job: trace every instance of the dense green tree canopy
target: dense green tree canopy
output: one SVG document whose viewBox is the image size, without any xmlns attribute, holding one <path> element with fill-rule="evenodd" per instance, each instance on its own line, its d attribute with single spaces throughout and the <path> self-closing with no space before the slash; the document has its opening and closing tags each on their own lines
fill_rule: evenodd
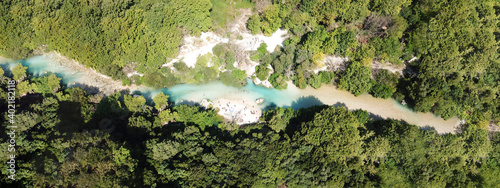
<svg viewBox="0 0 500 188">
<path fill-rule="evenodd" d="M 158 114 L 151 112 L 153 108 L 146 104 L 142 97 L 124 96 L 122 100 L 120 92 L 94 103 L 95 96 L 87 95 L 82 89 L 74 88 L 62 91 L 58 89 L 54 95 L 42 95 L 30 94 L 19 98 L 16 119 L 20 123 L 16 135 L 16 181 L 7 180 L 7 171 L 1 171 L 0 185 L 8 187 L 32 185 L 42 187 L 48 186 L 67 187 L 90 185 L 96 187 L 140 187 L 144 186 L 181 187 L 237 186 L 246 187 L 272 187 L 285 185 L 289 187 L 356 187 L 375 186 L 380 187 L 401 186 L 408 187 L 429 186 L 450 187 L 482 186 L 493 187 L 497 185 L 500 169 L 497 164 L 500 159 L 499 136 L 497 132 L 488 132 L 471 123 L 464 124 L 459 133 L 441 135 L 432 130 L 423 129 L 394 120 L 372 120 L 368 112 L 360 110 L 350 111 L 343 107 L 318 106 L 297 110 L 290 108 L 275 108 L 265 111 L 259 125 L 233 126 L 229 131 L 222 126 L 220 117 L 211 109 L 205 110 L 196 106 L 181 105 L 159 107 L 164 109 Z M 42 81 L 52 76 L 24 80 L 39 88 L 47 84 Z M 5 134 L 0 137 L 2 147 L 7 148 L 9 136 Z M 161 95 L 153 101 L 164 101 L 168 97 Z M 1 159 L 6 160 L 10 157 L 2 152 Z M 1 100 L 0 105 L 5 106 L 7 100 Z M 134 114 L 127 111 L 142 109 Z M 6 131 L 7 120 L 1 128 Z M 3 80 L 0 85 L 4 86 L 8 83 Z"/>
<path fill-rule="evenodd" d="M 413 84 L 411 90 L 411 97 L 415 102 L 415 109 L 423 111 L 432 111 L 445 117 L 456 115 L 462 115 L 466 111 L 478 111 L 489 114 L 498 114 L 498 108 L 492 107 L 499 103 L 490 97 L 498 94 L 498 88 L 494 86 L 498 78 L 498 37 L 494 37 L 498 29 L 498 20 L 495 16 L 495 7 L 487 5 L 494 2 L 459 1 L 461 2 L 443 1 L 441 6 L 434 6 L 423 14 L 430 14 L 435 11 L 435 15 L 427 21 L 422 18 L 412 32 L 409 44 L 420 59 L 418 63 L 419 73 L 418 77 Z M 438 101 L 449 101 L 450 106 L 444 106 Z M 418 6 L 425 6 L 427 3 L 421 2 Z M 418 19 L 411 16 L 407 19 Z M 493 117 L 485 117 L 489 120 Z"/>
<path fill-rule="evenodd" d="M 128 0 L 112 2 L 100 2 L 71 0 L 59 2 L 45 1 L 35 3 L 10 1 L 2 3 L 0 9 L 2 17 L 0 23 L 2 28 L 10 28 L 0 31 L 1 41 L 0 53 L 4 56 L 16 58 L 26 57 L 33 50 L 41 46 L 45 47 L 49 50 L 55 50 L 78 61 L 109 75 L 116 79 L 125 78 L 121 68 L 132 62 L 137 63 L 139 72 L 150 72 L 175 56 L 182 41 L 181 33 L 199 35 L 201 31 L 206 31 L 212 26 L 212 21 L 209 15 L 212 5 L 211 0 L 169 1 L 134 1 Z"/>
<path fill-rule="evenodd" d="M 284 81 L 291 79 L 300 89 L 309 85 L 318 86 L 318 78 L 309 70 L 318 68 L 324 64 L 323 55 L 336 55 L 348 57 L 367 66 L 374 60 L 398 64 L 416 57 L 416 61 L 408 64 L 404 83 L 374 84 L 372 94 L 381 97 L 388 97 L 392 88 L 395 98 L 411 103 L 415 110 L 433 113 L 448 118 L 456 115 L 479 122 L 499 119 L 498 85 L 500 68 L 498 53 L 498 2 L 491 0 L 482 1 L 470 0 L 453 1 L 441 0 L 436 2 L 400 0 L 396 1 L 358 0 L 334 1 L 328 0 L 258 1 L 235 0 L 230 2 L 218 0 L 160 1 L 153 0 L 139 1 L 128 0 L 118 1 L 44 1 L 36 2 L 7 0 L 0 4 L 0 46 L 0 55 L 14 59 L 27 58 L 35 53 L 54 50 L 114 78 L 123 80 L 123 85 L 142 84 L 157 88 L 166 87 L 181 83 L 204 83 L 220 77 L 230 85 L 235 85 L 239 79 L 226 73 L 220 74 L 220 68 L 232 71 L 236 75 L 240 75 L 233 64 L 238 56 L 228 44 L 219 51 L 213 50 L 216 57 L 200 56 L 207 63 L 193 68 L 176 66 L 173 71 L 161 66 L 176 56 L 184 35 L 198 35 L 202 32 L 211 30 L 226 34 L 223 25 L 236 16 L 239 8 L 254 8 L 247 25 L 253 34 L 262 32 L 266 35 L 272 34 L 279 28 L 288 29 L 290 34 L 280 52 L 266 58 L 265 47 L 251 53 L 251 61 L 261 61 L 256 76 L 262 79 L 269 78 L 276 87 L 284 88 Z M 361 82 L 347 80 L 345 71 L 340 71 L 337 78 L 330 78 L 330 83 L 342 83 L 342 88 L 350 88 Z M 20 82 L 20 95 L 39 89 L 29 82 Z M 126 77 L 122 70 L 131 67 L 145 76 Z M 12 72 L 17 80 L 24 77 L 20 66 Z M 272 66 L 276 74 L 269 75 L 268 65 Z"/>
<path fill-rule="evenodd" d="M 397 120 L 380 119 L 362 110 L 350 111 L 343 107 L 319 106 L 295 110 L 291 108 L 271 108 L 264 111 L 259 123 L 240 126 L 224 122 L 216 110 L 187 105 L 168 105 L 168 97 L 162 93 L 153 98 L 154 108 L 147 104 L 145 97 L 117 93 L 103 98 L 86 94 L 81 88 L 61 88 L 60 79 L 54 75 L 35 78 L 26 73 L 26 68 L 19 64 L 0 80 L 1 132 L 8 132 L 7 81 L 11 79 L 19 81 L 16 90 L 16 169 L 16 181 L 9 180 L 6 169 L 1 170 L 0 187 L 497 187 L 500 183 L 500 133 L 487 131 L 489 125 L 500 119 L 500 95 L 499 26 L 500 5 L 498 1 L 456 0 L 421 1 L 341 0 L 242 1 L 203 0 L 169 1 L 146 0 L 98 1 L 19 1 L 7 0 L 0 3 L 0 55 L 14 59 L 26 58 L 41 50 L 58 52 L 110 76 L 127 82 L 160 88 L 182 83 L 205 83 L 219 77 L 225 84 L 237 86 L 245 83 L 246 73 L 233 66 L 239 57 L 231 43 L 214 46 L 213 53 L 200 56 L 195 67 L 188 67 L 180 60 L 171 68 L 161 66 L 176 56 L 185 35 L 198 35 L 204 31 L 217 31 L 231 38 L 224 28 L 238 7 L 255 8 L 247 24 L 253 34 L 262 33 L 269 36 L 279 28 L 288 29 L 289 35 L 283 46 L 268 54 L 265 42 L 254 52 L 250 52 L 250 59 L 258 63 L 255 76 L 262 80 L 268 79 L 277 89 L 284 89 L 289 79 L 300 89 L 310 85 L 316 88 L 323 84 L 334 84 L 357 95 L 369 92 L 375 97 L 403 99 L 417 111 L 432 112 L 445 118 L 457 116 L 467 121 L 452 134 L 439 134 L 430 127 L 420 128 Z M 322 63 L 331 63 L 324 56 L 338 55 L 349 59 L 346 68 L 330 65 L 316 74 Z M 403 76 L 385 70 L 371 69 L 374 59 L 384 68 L 410 60 L 404 64 Z M 145 75 L 127 78 L 122 70 L 129 67 Z M 8 148 L 10 137 L 2 133 L 0 147 Z M 0 152 L 3 162 L 9 159 L 9 152 Z"/>
<path fill-rule="evenodd" d="M 371 70 L 370 68 L 363 65 L 362 66 L 360 62 L 356 62 L 356 61 L 351 63 L 345 72 L 341 77 L 339 81 L 339 86 L 341 89 L 345 89 L 349 91 L 355 95 L 359 95 L 370 90 L 372 84 L 371 83 Z"/>
</svg>

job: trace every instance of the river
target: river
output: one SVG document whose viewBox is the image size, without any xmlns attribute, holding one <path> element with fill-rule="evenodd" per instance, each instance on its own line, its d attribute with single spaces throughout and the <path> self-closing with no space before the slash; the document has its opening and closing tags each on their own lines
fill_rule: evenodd
<svg viewBox="0 0 500 188">
<path fill-rule="evenodd" d="M 255 85 L 250 81 L 242 88 L 229 87 L 217 81 L 201 85 L 185 84 L 176 85 L 167 89 L 153 89 L 145 87 L 136 87 L 132 93 L 142 94 L 149 99 L 161 91 L 169 95 L 171 100 L 177 104 L 181 103 L 197 103 L 204 99 L 215 100 L 221 98 L 233 100 L 254 100 L 258 98 L 264 98 L 264 103 L 258 106 L 262 109 L 275 106 L 286 107 L 291 107 L 297 109 L 322 104 L 340 106 L 346 106 L 349 110 L 360 109 L 368 111 L 373 117 L 380 118 L 390 118 L 398 120 L 402 120 L 426 129 L 434 129 L 439 133 L 450 133 L 454 132 L 459 123 L 459 119 L 455 117 L 445 120 L 430 113 L 425 113 L 415 112 L 404 106 L 392 99 L 385 99 L 375 98 L 368 94 L 363 94 L 357 97 L 346 91 L 340 90 L 332 85 L 324 85 L 320 88 L 316 89 L 309 87 L 305 89 L 300 89 L 289 83 L 287 90 L 279 90 Z M 69 70 L 62 65 L 45 56 L 36 56 L 20 62 L 24 65 L 28 67 L 28 72 L 36 76 L 42 76 L 51 73 L 53 73 L 62 78 L 62 83 L 69 87 L 82 83 L 84 85 L 89 85 L 85 74 Z M 4 70 L 12 68 L 16 63 L 4 61 L 1 65 Z"/>
</svg>

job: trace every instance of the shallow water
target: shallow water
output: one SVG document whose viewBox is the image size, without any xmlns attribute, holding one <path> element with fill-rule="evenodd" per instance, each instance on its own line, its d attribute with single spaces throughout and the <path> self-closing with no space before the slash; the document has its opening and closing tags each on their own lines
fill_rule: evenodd
<svg viewBox="0 0 500 188">
<path fill-rule="evenodd" d="M 183 99 L 183 103 L 191 104 L 200 102 L 204 98 L 213 100 L 217 98 L 224 98 L 236 100 L 254 100 L 258 98 L 264 98 L 264 103 L 259 106 L 263 109 L 276 106 L 285 107 L 291 107 L 295 109 L 324 104 L 338 106 L 344 106 L 351 110 L 358 109 L 362 109 L 368 111 L 373 118 L 390 118 L 398 120 L 402 120 L 426 129 L 434 129 L 440 133 L 454 132 L 457 125 L 458 125 L 459 119 L 455 117 L 445 121 L 445 120 L 430 113 L 425 113 L 415 112 L 404 106 L 392 99 L 385 99 L 375 98 L 368 94 L 363 94 L 357 97 L 346 91 L 340 90 L 332 85 L 324 85 L 320 88 L 316 89 L 309 87 L 305 89 L 300 89 L 289 83 L 288 89 L 282 91 L 272 88 L 267 88 L 255 85 L 249 80 L 247 85 L 240 89 L 226 86 L 219 82 L 214 82 L 202 85 L 182 84 L 166 89 L 161 90 L 170 96 L 173 102 L 179 103 L 180 99 Z M 155 96 L 160 90 L 143 91 L 143 94 L 150 97 Z"/>
<path fill-rule="evenodd" d="M 61 80 L 66 86 L 73 85 L 70 83 L 76 82 L 82 77 L 82 73 L 68 71 L 66 68 L 52 61 L 46 57 L 42 56 L 35 56 L 25 60 L 21 60 L 14 62 L 9 62 L 5 59 L 0 61 L 2 69 L 4 69 L 6 74 L 11 74 L 10 70 L 16 66 L 19 63 L 26 67 L 28 72 L 34 76 L 38 77 L 45 76 L 50 74 L 54 74 L 61 79 Z"/>
<path fill-rule="evenodd" d="M 264 98 L 264 103 L 258 106 L 263 109 L 276 106 L 285 107 L 291 107 L 296 109 L 323 104 L 339 106 L 344 106 L 351 110 L 358 109 L 362 109 L 367 111 L 375 118 L 391 118 L 404 121 L 428 129 L 434 129 L 440 133 L 454 132 L 459 120 L 456 116 L 446 121 L 429 113 L 416 113 L 392 99 L 383 99 L 375 98 L 368 94 L 364 94 L 357 97 L 346 91 L 339 90 L 334 85 L 324 85 L 317 90 L 310 87 L 302 90 L 289 83 L 288 89 L 284 90 L 279 90 L 272 88 L 266 88 L 261 86 L 257 86 L 248 80 L 247 85 L 241 88 L 228 87 L 220 82 L 213 82 L 201 85 L 185 84 L 176 85 L 167 89 L 153 90 L 145 87 L 133 93 L 139 93 L 150 99 L 161 91 L 169 95 L 171 100 L 177 104 L 181 103 L 193 104 L 198 103 L 203 99 L 207 99 L 214 100 L 218 98 L 224 98 L 234 100 L 249 100 L 253 101 L 258 98 Z M 72 72 L 42 56 L 37 56 L 24 61 L 19 62 L 28 68 L 28 72 L 36 76 L 41 76 L 53 73 L 62 78 L 62 82 L 67 85 L 71 85 L 72 82 L 78 82 L 79 79 L 84 79 L 81 74 Z M 15 62 L 14 63 L 2 64 L 2 68 L 11 68 L 15 66 Z"/>
</svg>

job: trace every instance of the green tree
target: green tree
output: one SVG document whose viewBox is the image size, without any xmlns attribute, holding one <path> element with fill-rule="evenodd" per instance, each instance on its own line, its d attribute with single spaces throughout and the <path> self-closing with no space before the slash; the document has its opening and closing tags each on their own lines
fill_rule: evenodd
<svg viewBox="0 0 500 188">
<path fill-rule="evenodd" d="M 403 54 L 402 47 L 399 41 L 396 37 L 391 37 L 383 39 L 377 38 L 379 37 L 375 37 L 369 42 L 375 47 L 376 51 L 376 56 L 378 57 L 379 61 L 383 62 L 388 61 L 395 64 L 401 64 L 400 58 Z"/>
<path fill-rule="evenodd" d="M 294 63 L 294 59 L 296 48 L 294 45 L 286 45 L 282 52 L 278 51 L 272 53 L 275 58 L 276 59 L 272 60 L 271 64 L 274 70 L 274 73 L 279 74 L 281 74 L 288 78 L 289 78 L 293 68 L 292 67 Z"/>
<path fill-rule="evenodd" d="M 462 134 L 462 136 L 465 141 L 465 145 L 464 147 L 465 151 L 465 155 L 470 159 L 475 160 L 473 161 L 478 161 L 488 156 L 488 153 L 491 152 L 492 148 L 490 140 L 488 139 L 487 132 L 486 130 L 478 129 L 476 126 L 472 125 L 468 125 L 470 126 L 464 125 L 468 127 L 466 127 Z"/>
<path fill-rule="evenodd" d="M 283 18 L 286 17 L 288 12 L 286 10 L 282 10 L 282 8 L 279 4 L 275 4 L 267 7 L 266 8 L 261 16 L 261 28 L 265 36 L 271 36 L 274 32 L 278 30 L 282 23 Z"/>
<path fill-rule="evenodd" d="M 161 111 L 158 116 L 159 116 L 162 125 L 163 124 L 167 124 L 171 122 L 173 122 L 177 119 L 179 119 L 178 115 L 177 117 L 177 112 L 171 112 L 170 108 L 165 110 Z"/>
<path fill-rule="evenodd" d="M 266 111 L 263 115 L 263 117 L 267 123 L 268 126 L 272 129 L 278 133 L 286 128 L 291 118 L 293 118 L 295 114 L 294 110 L 290 108 L 284 108 L 277 107 L 277 108 L 272 110 Z"/>
<path fill-rule="evenodd" d="M 175 77 L 173 75 L 169 74 L 166 76 L 158 72 L 152 72 L 154 73 L 145 74 L 143 78 L 144 81 L 147 86 L 150 86 L 156 88 L 160 88 L 169 87 L 175 85 L 179 83 L 179 80 Z"/>
<path fill-rule="evenodd" d="M 141 108 L 145 105 L 146 101 L 145 98 L 142 96 L 137 96 L 125 95 L 124 98 L 124 103 L 128 110 L 132 112 L 138 112 L 142 110 L 144 108 Z"/>
<path fill-rule="evenodd" d="M 336 21 L 343 22 L 354 22 L 358 20 L 363 19 L 370 13 L 368 6 L 370 1 L 365 0 L 359 1 L 340 1 L 318 0 L 308 0 L 303 2 L 304 6 L 304 10 L 310 10 L 311 15 L 315 17 L 318 21 L 324 25 L 329 26 L 333 25 Z"/>
<path fill-rule="evenodd" d="M 317 150 L 321 150 L 326 163 L 344 163 L 355 162 L 351 160 L 362 155 L 362 150 L 358 149 L 363 145 L 363 139 L 358 129 L 363 127 L 351 113 L 344 108 L 328 107 L 315 115 L 312 121 L 305 123 L 301 126 L 301 134 L 304 136 L 299 139 L 305 144 L 314 146 Z"/>
<path fill-rule="evenodd" d="M 34 90 L 36 93 L 51 94 L 52 94 L 58 91 L 60 87 L 60 84 L 61 78 L 56 77 L 54 74 L 50 74 L 49 76 L 45 76 L 40 78 L 35 78 L 33 79 L 35 86 Z"/>
<path fill-rule="evenodd" d="M 321 51 L 325 54 L 329 54 L 332 55 L 336 52 L 339 45 L 337 40 L 339 39 L 335 36 L 338 34 L 337 30 L 336 30 L 332 32 L 329 32 L 327 37 L 325 39 L 321 47 Z"/>
<path fill-rule="evenodd" d="M 140 116 L 132 116 L 128 118 L 127 134 L 137 136 L 142 136 L 146 133 L 152 130 L 152 123 L 149 121 L 143 116 L 139 115 Z"/>
<path fill-rule="evenodd" d="M 480 111 L 484 114 L 495 114 L 493 108 L 482 106 L 477 104 L 492 104 L 492 98 L 487 94 L 480 97 L 481 93 L 490 93 L 487 88 L 492 86 L 493 82 L 483 81 L 482 75 L 487 75 L 492 71 L 498 71 L 497 66 L 486 59 L 498 59 L 498 54 L 495 49 L 499 47 L 492 28 L 497 28 L 484 19 L 495 14 L 492 6 L 487 6 L 488 2 L 463 1 L 457 2 L 445 1 L 438 5 L 429 6 L 429 9 L 407 9 L 405 15 L 414 28 L 409 39 L 406 49 L 414 53 L 419 58 L 418 67 L 418 77 L 408 90 L 417 110 L 438 112 L 448 117 L 461 114 L 460 111 Z M 453 106 L 444 104 L 437 105 L 439 101 L 453 101 Z M 431 4 L 424 2 L 418 2 L 414 7 L 426 6 Z M 419 19 L 407 14 L 417 13 L 422 15 Z M 440 31 L 446 31 L 446 35 L 442 35 Z M 485 80 L 494 81 L 490 78 Z M 453 16 L 458 14 L 462 16 Z"/>
<path fill-rule="evenodd" d="M 370 92 L 374 97 L 387 99 L 388 98 L 392 96 L 393 94 L 394 89 L 391 87 L 387 85 L 383 84 L 372 83 L 372 87 L 370 91 Z"/>
<path fill-rule="evenodd" d="M 199 126 L 200 130 L 204 131 L 206 127 L 211 127 L 219 123 L 220 121 L 219 117 L 217 115 L 214 111 L 200 111 L 200 108 L 195 106 L 181 105 L 180 105 L 173 108 L 177 114 L 175 117 L 175 121 L 179 122 L 183 122 L 186 125 L 194 125 L 192 124 Z"/>
<path fill-rule="evenodd" d="M 335 52 L 338 54 L 342 54 L 345 56 L 350 56 L 354 50 L 359 44 L 356 38 L 356 34 L 352 31 L 345 29 L 347 28 L 342 27 L 341 28 L 337 28 L 334 32 L 335 32 L 334 39 L 331 39 L 331 41 L 337 41 L 337 46 Z"/>
<path fill-rule="evenodd" d="M 267 50 L 267 44 L 265 43 L 261 43 L 256 52 L 252 51 L 252 54 L 250 58 L 251 60 L 256 61 L 261 60 L 266 53 L 267 52 L 266 48 Z"/>
<path fill-rule="evenodd" d="M 113 152 L 112 150 L 113 155 L 113 159 L 116 165 L 121 166 L 121 165 L 125 165 L 129 167 L 129 172 L 133 172 L 135 170 L 136 164 L 136 160 L 133 159 L 130 153 L 130 150 L 122 146 L 116 149 L 113 148 Z"/>
<path fill-rule="evenodd" d="M 26 76 L 26 73 L 27 67 L 25 67 L 19 63 L 12 69 L 13 79 L 16 80 L 18 82 L 22 81 Z"/>
<path fill-rule="evenodd" d="M 246 71 L 237 69 L 233 71 L 227 71 L 220 73 L 220 81 L 226 85 L 236 87 L 241 87 L 245 85 L 246 84 L 245 80 L 246 76 L 247 78 Z"/>
<path fill-rule="evenodd" d="M 212 23 L 212 19 L 210 17 L 210 9 L 212 8 L 212 4 L 210 0 L 188 0 L 184 1 L 171 1 L 169 4 L 170 8 L 174 11 L 175 18 L 177 23 L 189 30 L 191 34 L 198 35 L 203 31 L 207 31 L 211 27 Z"/>
<path fill-rule="evenodd" d="M 232 73 L 233 78 L 234 78 L 240 81 L 240 82 L 247 78 L 247 75 L 245 70 L 241 70 L 237 69 L 238 70 L 234 70 Z"/>
<path fill-rule="evenodd" d="M 339 82 L 339 88 L 348 90 L 352 93 L 357 96 L 368 91 L 370 91 L 371 87 L 371 70 L 369 67 L 363 66 L 360 62 L 354 61 L 349 66 L 342 76 L 340 77 Z"/>
<path fill-rule="evenodd" d="M 406 0 L 388 1 L 374 0 L 370 2 L 370 9 L 376 11 L 384 13 L 390 15 L 395 15 L 399 14 L 400 10 L 410 5 L 411 3 L 411 1 Z"/>
<path fill-rule="evenodd" d="M 236 60 L 234 52 L 230 51 L 228 51 L 228 53 L 227 51 L 225 55 L 226 59 L 225 61 L 226 65 L 226 67 L 229 71 L 230 70 L 234 69 L 234 65 L 233 65 Z"/>
<path fill-rule="evenodd" d="M 167 107 L 168 107 L 168 100 L 169 96 L 164 94 L 162 93 L 164 92 L 159 92 L 153 99 L 153 101 L 155 105 L 154 107 L 160 112 Z"/>
<path fill-rule="evenodd" d="M 263 81 L 267 79 L 271 70 L 269 69 L 267 64 L 262 64 L 257 66 L 256 65 L 256 69 L 255 73 L 259 79 L 259 80 Z"/>
<path fill-rule="evenodd" d="M 322 81 L 321 74 L 312 74 L 310 78 L 308 80 L 308 84 L 312 87 L 316 89 L 320 88 L 322 83 Z"/>
<path fill-rule="evenodd" d="M 259 33 L 260 33 L 261 29 L 260 30 L 261 24 L 260 17 L 256 14 L 254 14 L 249 18 L 248 23 L 248 28 L 254 36 L 255 35 Z"/>
<path fill-rule="evenodd" d="M 17 92 L 19 96 L 23 96 L 27 94 L 28 93 L 33 92 L 33 90 L 36 90 L 37 86 L 33 83 L 30 84 L 29 81 L 25 81 L 27 80 L 23 81 L 22 81 L 16 86 Z"/>
<path fill-rule="evenodd" d="M 319 74 L 321 78 L 321 82 L 326 84 L 330 84 L 334 82 L 335 74 L 334 72 L 326 71 L 321 71 Z"/>
<path fill-rule="evenodd" d="M 269 80 L 272 85 L 277 89 L 281 90 L 286 89 L 288 85 L 287 82 L 287 78 L 282 75 L 283 74 L 274 73 L 270 76 Z"/>
<path fill-rule="evenodd" d="M 322 48 L 323 45 L 325 40 L 328 38 L 328 34 L 325 30 L 324 27 L 320 26 L 317 30 L 308 34 L 306 39 L 303 44 L 303 47 L 308 50 L 314 53 L 322 52 L 321 48 Z"/>
<path fill-rule="evenodd" d="M 146 147 L 152 152 L 149 154 L 151 158 L 161 163 L 162 162 L 166 160 L 168 160 L 174 156 L 179 152 L 180 147 L 180 143 L 174 142 L 176 141 L 158 142 L 154 140 L 152 140 L 147 142 Z"/>
<path fill-rule="evenodd" d="M 289 16 L 284 19 L 282 24 L 283 28 L 288 30 L 294 34 L 299 36 L 304 34 L 313 30 L 317 27 L 317 23 L 315 19 L 305 12 L 299 11 L 292 11 Z"/>
<path fill-rule="evenodd" d="M 301 89 L 305 89 L 307 86 L 306 78 L 305 78 L 303 73 L 299 73 L 295 78 L 294 81 L 294 85 L 295 85 Z"/>
<path fill-rule="evenodd" d="M 231 71 L 227 71 L 220 73 L 219 78 L 222 83 L 228 86 L 239 87 L 241 87 L 241 83 L 236 79 L 233 76 L 233 72 Z"/>
</svg>

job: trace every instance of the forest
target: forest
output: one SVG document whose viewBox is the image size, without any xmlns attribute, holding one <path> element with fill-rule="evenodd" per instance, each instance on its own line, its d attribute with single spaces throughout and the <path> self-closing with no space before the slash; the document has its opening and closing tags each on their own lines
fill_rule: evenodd
<svg viewBox="0 0 500 188">
<path fill-rule="evenodd" d="M 284 42 L 284 48 L 260 56 L 260 64 L 256 70 L 256 76 L 261 80 L 268 78 L 277 89 L 286 88 L 286 81 L 291 79 L 298 88 L 312 87 L 317 88 L 323 83 L 328 84 L 335 83 L 339 88 L 347 90 L 356 95 L 368 93 L 381 98 L 391 98 L 408 103 L 415 111 L 431 112 L 446 119 L 457 116 L 486 129 L 490 121 L 497 122 L 500 116 L 500 102 L 499 98 L 500 74 L 499 48 L 500 36 L 499 24 L 500 6 L 498 1 L 424 1 L 371 1 L 367 0 L 355 1 L 303 0 L 283 3 L 277 2 L 257 12 L 248 20 L 248 28 L 254 33 L 271 34 L 279 28 L 287 29 L 293 35 Z M 328 70 L 315 74 L 312 70 L 322 66 L 323 60 L 328 54 L 349 57 L 348 67 L 344 70 Z M 371 66 L 372 62 L 384 62 L 397 65 L 405 63 L 406 67 L 402 76 L 395 74 L 384 69 L 372 70 Z M 269 75 L 268 65 L 273 67 L 273 73 Z"/>
<path fill-rule="evenodd" d="M 500 116 L 499 84 L 500 80 L 499 43 L 500 37 L 499 24 L 500 6 L 498 1 L 452 0 L 427 1 L 395 0 L 388 1 L 370 0 L 285 0 L 235 0 L 230 2 L 221 0 L 188 0 L 182 1 L 154 0 L 136 1 L 132 0 L 114 1 L 88 0 L 82 1 L 21 1 L 7 0 L 0 3 L 0 38 L 0 56 L 16 59 L 26 58 L 41 52 L 54 50 L 129 85 L 145 85 L 158 88 L 184 83 L 200 84 L 219 79 L 227 85 L 238 87 L 245 84 L 245 72 L 234 67 L 235 53 L 230 45 L 219 45 L 213 48 L 213 54 L 200 56 L 194 68 L 185 66 L 181 61 L 174 65 L 175 71 L 161 66 L 177 55 L 184 36 L 196 36 L 203 32 L 212 31 L 225 36 L 231 34 L 225 29 L 240 9 L 249 8 L 254 12 L 248 19 L 247 27 L 252 34 L 270 35 L 279 28 L 288 30 L 289 38 L 284 42 L 284 46 L 271 53 L 266 52 L 265 47 L 251 53 L 250 59 L 259 63 L 253 78 L 268 79 L 275 88 L 286 89 L 289 79 L 299 88 L 312 87 L 317 88 L 324 84 L 334 84 L 357 95 L 367 93 L 380 98 L 392 98 L 407 103 L 416 111 L 431 112 L 446 119 L 457 116 L 486 128 L 490 122 L 497 122 Z M 324 57 L 333 55 L 348 57 L 347 68 L 339 70 L 327 70 L 316 73 L 312 70 L 324 65 Z M 371 69 L 372 62 L 407 65 L 402 76 L 382 69 Z M 145 75 L 127 77 L 123 69 L 132 69 Z"/>
<path fill-rule="evenodd" d="M 1 132 L 8 132 L 9 117 L 3 109 L 7 109 L 7 85 L 14 77 L 34 90 L 29 93 L 22 93 L 19 85 L 16 94 L 16 114 L 14 119 L 18 124 L 15 146 L 17 170 L 15 181 L 8 179 L 9 172 L 4 166 L 1 171 L 0 187 L 321 187 L 497 187 L 500 183 L 500 133 L 489 132 L 473 124 L 465 124 L 454 134 L 438 134 L 431 129 L 420 129 L 416 126 L 394 120 L 373 120 L 368 112 L 361 110 L 350 111 L 341 105 L 333 106 L 315 106 L 298 110 L 278 107 L 266 110 L 258 123 L 241 127 L 224 121 L 217 114 L 215 109 L 184 105 L 171 105 L 168 95 L 158 94 L 149 102 L 143 97 L 117 93 L 105 98 L 99 95 L 89 95 L 79 87 L 63 88 L 58 77 L 51 75 L 37 78 L 27 74 L 23 66 L 18 64 L 10 76 L 1 75 L 0 106 L 5 115 L 1 117 Z M 0 145 L 5 151 L 9 144 L 7 134 L 1 134 Z M 0 158 L 4 161 L 9 160 L 9 152 L 0 152 Z"/>
<path fill-rule="evenodd" d="M 440 135 L 431 129 L 424 129 L 396 120 L 374 120 L 365 110 L 350 111 L 341 106 L 318 106 L 297 110 L 279 107 L 266 110 L 257 124 L 242 127 L 222 121 L 215 110 L 183 105 L 173 106 L 166 95 L 159 95 L 151 101 L 121 93 L 105 97 L 87 94 L 80 88 L 63 88 L 56 75 L 37 78 L 28 74 L 24 66 L 16 66 L 9 75 L 2 70 L 0 95 L 2 132 L 7 132 L 7 84 L 10 79 L 17 81 L 15 121 L 22 122 L 17 139 L 18 181 L 8 180 L 6 168 L 2 168 L 0 187 L 367 187 L 497 187 L 500 183 L 500 135 L 488 131 L 488 126 L 500 120 L 500 63 L 499 59 L 500 29 L 500 0 L 390 0 L 235 0 L 230 2 L 225 0 L 121 0 L 117 1 L 95 0 L 2 0 L 0 7 L 0 56 L 15 59 L 24 59 L 46 51 L 55 51 L 124 83 L 162 88 L 182 83 L 204 83 L 218 79 L 224 84 L 237 87 L 245 84 L 246 72 L 233 66 L 237 56 L 230 45 L 215 45 L 212 53 L 198 57 L 195 68 L 180 62 L 174 64 L 175 72 L 162 66 L 176 56 L 185 36 L 197 36 L 209 30 L 227 36 L 227 25 L 241 8 L 253 10 L 246 24 L 251 33 L 269 36 L 280 28 L 289 31 L 288 39 L 271 53 L 267 52 L 265 43 L 250 53 L 250 59 L 259 63 L 252 79 L 267 80 L 277 89 L 286 89 L 288 80 L 300 88 L 310 87 L 319 88 L 323 84 L 333 84 L 358 96 L 365 93 L 381 98 L 393 98 L 407 103 L 415 111 L 433 113 L 446 119 L 455 116 L 467 121 L 455 134 Z M 322 66 L 327 56 L 349 57 L 345 69 L 312 71 Z M 374 62 L 407 66 L 401 76 L 384 69 L 371 69 Z M 128 77 L 124 71 L 130 68 L 145 75 Z M 8 136 L 2 133 L 0 146 L 7 151 Z M 8 153 L 0 152 L 2 160 L 7 161 Z"/>
</svg>

